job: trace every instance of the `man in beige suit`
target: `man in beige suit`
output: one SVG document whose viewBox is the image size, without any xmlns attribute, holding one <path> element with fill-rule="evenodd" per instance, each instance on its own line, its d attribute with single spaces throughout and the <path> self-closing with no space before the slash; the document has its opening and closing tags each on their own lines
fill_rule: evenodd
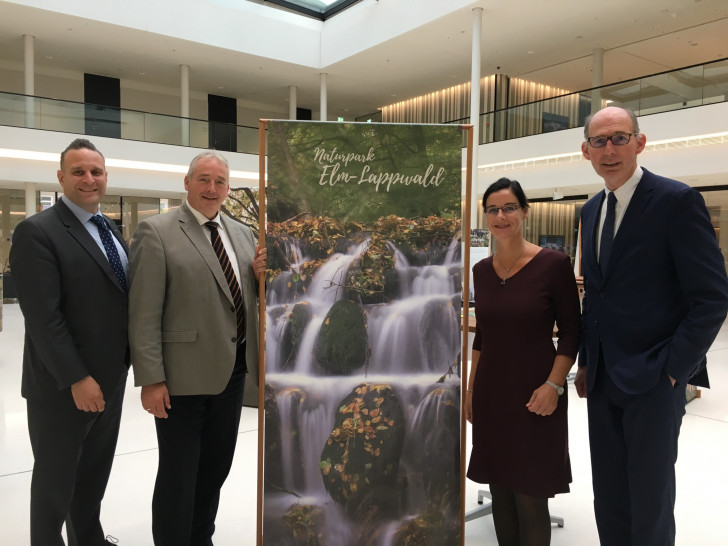
<svg viewBox="0 0 728 546">
<path fill-rule="evenodd" d="M 257 283 L 265 281 L 266 253 L 257 247 L 251 229 L 220 214 L 221 205 L 229 191 L 229 168 L 226 160 L 220 153 L 209 151 L 194 157 L 184 181 L 188 200 L 175 211 L 148 219 L 138 226 L 131 244 L 130 259 L 129 329 L 132 360 L 136 385 L 142 387 L 141 399 L 144 409 L 154 415 L 159 447 L 159 463 L 152 504 L 152 531 L 155 546 L 184 546 L 211 545 L 220 489 L 230 471 L 237 437 L 246 371 L 257 383 L 258 339 Z"/>
</svg>

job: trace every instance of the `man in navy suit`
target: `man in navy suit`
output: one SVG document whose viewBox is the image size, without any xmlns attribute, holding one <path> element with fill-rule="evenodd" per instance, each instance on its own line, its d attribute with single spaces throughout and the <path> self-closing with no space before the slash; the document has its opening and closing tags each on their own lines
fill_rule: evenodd
<svg viewBox="0 0 728 546">
<path fill-rule="evenodd" d="M 111 469 L 118 434 L 129 359 L 127 328 L 127 246 L 113 222 L 99 213 L 99 204 L 105 195 L 107 180 L 104 157 L 88 139 L 76 139 L 62 153 L 57 176 L 64 194 L 53 207 L 30 217 L 16 227 L 10 254 L 10 261 L 25 322 L 25 340 L 21 391 L 27 402 L 28 429 L 34 457 L 31 491 L 30 533 L 32 546 L 63 546 L 62 527 L 65 522 L 69 546 L 98 546 L 108 544 L 100 522 L 100 507 Z"/>
<path fill-rule="evenodd" d="M 708 387 L 706 355 L 728 312 L 728 283 L 725 266 L 702 195 L 685 184 L 653 174 L 636 163 L 647 142 L 632 111 L 610 106 L 587 118 L 582 152 L 607 186 L 584 205 L 581 216 L 583 249 L 582 261 L 585 289 L 583 308 L 583 335 L 575 384 L 580 397 L 587 396 L 595 514 L 602 546 L 665 546 L 674 544 L 675 463 L 677 458 L 678 436 L 686 402 L 687 383 Z"/>
</svg>

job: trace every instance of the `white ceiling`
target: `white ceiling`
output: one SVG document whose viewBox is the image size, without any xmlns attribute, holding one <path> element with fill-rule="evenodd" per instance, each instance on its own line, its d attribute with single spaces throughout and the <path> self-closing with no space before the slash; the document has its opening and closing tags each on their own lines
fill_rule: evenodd
<svg viewBox="0 0 728 546">
<path fill-rule="evenodd" d="M 47 11 L 6 1 L 0 2 L 0 67 L 23 70 L 23 34 L 35 35 L 35 64 L 37 73 L 89 72 L 134 81 L 140 86 L 179 89 L 179 64 L 189 64 L 191 92 L 230 96 L 252 103 L 281 105 L 288 100 L 288 85 L 298 85 L 298 106 L 319 110 L 319 73 L 327 72 L 329 117 L 344 116 L 347 120 L 374 112 L 382 106 L 470 80 L 472 7 L 483 7 L 481 58 L 481 75 L 500 73 L 575 91 L 592 87 L 591 59 L 594 48 L 604 48 L 604 84 L 728 57 L 728 3 L 724 0 L 612 0 L 603 3 L 584 0 L 480 0 L 327 66 L 305 66 L 113 24 Z M 374 0 L 364 0 L 323 24 L 336 26 L 338 17 L 355 15 L 354 9 L 370 8 Z M 379 0 L 384 4 L 408 0 Z M 221 32 L 225 30 L 225 20 L 220 21 Z"/>
</svg>

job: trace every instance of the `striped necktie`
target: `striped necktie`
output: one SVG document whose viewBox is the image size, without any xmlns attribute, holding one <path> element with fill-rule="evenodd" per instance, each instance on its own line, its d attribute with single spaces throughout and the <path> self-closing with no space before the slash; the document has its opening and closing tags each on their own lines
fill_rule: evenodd
<svg viewBox="0 0 728 546">
<path fill-rule="evenodd" d="M 240 343 L 245 339 L 245 331 L 246 327 L 245 320 L 245 311 L 242 293 L 233 268 L 218 231 L 219 225 L 213 221 L 209 221 L 204 224 L 210 229 L 211 242 L 214 250 L 217 256 L 228 284 L 234 302 L 237 319 L 237 342 Z"/>
</svg>

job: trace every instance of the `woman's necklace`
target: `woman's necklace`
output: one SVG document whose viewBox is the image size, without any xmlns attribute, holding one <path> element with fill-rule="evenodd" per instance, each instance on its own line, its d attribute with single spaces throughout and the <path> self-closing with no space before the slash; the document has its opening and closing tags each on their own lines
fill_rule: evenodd
<svg viewBox="0 0 728 546">
<path fill-rule="evenodd" d="M 512 263 L 510 267 L 506 267 L 498 261 L 498 264 L 506 271 L 505 277 L 501 281 L 500 285 L 505 285 L 506 281 L 510 274 L 510 272 L 523 255 L 525 253 L 526 245 L 524 244 L 523 248 L 516 260 Z M 496 257 L 494 254 L 494 262 Z"/>
</svg>

